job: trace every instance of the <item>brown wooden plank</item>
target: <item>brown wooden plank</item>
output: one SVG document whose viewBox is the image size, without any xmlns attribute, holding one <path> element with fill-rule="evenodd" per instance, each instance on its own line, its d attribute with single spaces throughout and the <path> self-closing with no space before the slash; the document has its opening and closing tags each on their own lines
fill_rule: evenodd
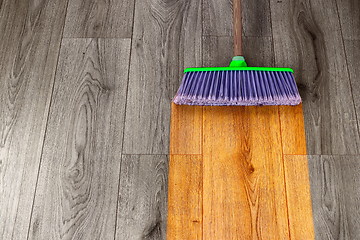
<svg viewBox="0 0 360 240">
<path fill-rule="evenodd" d="M 92 37 L 115 38 L 130 38 L 132 34 L 134 7 L 134 0 L 111 0 L 107 1 L 87 0 L 71 0 L 69 4 L 67 12 L 66 21 L 64 32 L 64 37 L 73 38 L 87 38 Z"/>
<path fill-rule="evenodd" d="M 122 135 L 124 123 L 125 97 L 127 83 L 130 48 L 130 39 L 64 39 L 62 45 L 49 118 L 33 212 L 29 234 L 29 239 L 113 239 L 115 232 L 115 225 L 120 163 Z"/>
<path fill-rule="evenodd" d="M 308 161 L 307 156 L 301 155 L 284 155 L 284 165 L 286 184 L 287 201 L 289 218 L 289 227 L 291 239 L 304 239 L 309 240 L 314 239 L 314 228 L 312 214 L 312 209 L 310 189 L 309 175 L 308 168 Z"/>
<path fill-rule="evenodd" d="M 122 159 L 118 202 L 116 235 L 115 239 L 119 240 L 130 239 L 143 239 L 166 240 L 166 235 L 167 203 L 168 167 L 167 155 L 124 155 Z"/>
<path fill-rule="evenodd" d="M 61 41 L 63 25 L 66 12 L 67 1 L 55 1 L 45 0 L 41 1 L 29 0 L 2 0 L 0 4 L 0 130 L 0 239 L 26 239 L 30 222 L 34 194 L 38 173 L 41 155 L 54 80 L 56 65 Z"/>
<path fill-rule="evenodd" d="M 170 143 L 170 154 L 202 154 L 202 115 L 203 111 L 201 106 L 196 106 L 176 105 L 172 103 L 171 120 Z"/>
<path fill-rule="evenodd" d="M 280 106 L 279 109 L 281 125 L 281 130 L 283 150 L 283 154 L 306 155 L 306 140 L 304 124 L 304 119 L 302 107 L 302 104 L 297 106 Z"/>
<path fill-rule="evenodd" d="M 170 113 L 171 101 L 179 86 L 182 77 L 184 68 L 192 66 L 201 66 L 201 32 L 201 2 L 197 0 L 181 1 L 145 0 L 136 2 L 136 7 L 133 37 L 129 87 L 127 103 L 124 145 L 124 153 L 131 154 L 169 154 Z"/>
<path fill-rule="evenodd" d="M 283 160 L 281 152 L 280 126 L 279 122 L 278 107 L 204 107 L 203 168 L 203 239 L 251 239 L 255 238 L 266 239 L 288 239 L 288 225 L 284 179 Z"/>
<path fill-rule="evenodd" d="M 217 107 L 215 112 L 209 117 L 208 113 L 204 112 L 204 120 L 219 128 L 211 129 L 204 127 L 204 141 L 203 145 L 204 159 L 204 207 L 204 224 L 203 228 L 204 239 L 250 239 L 257 236 L 256 234 L 261 231 L 260 235 L 271 238 L 281 237 L 288 238 L 288 232 L 286 200 L 284 182 L 284 173 L 282 167 L 281 143 L 279 138 L 275 143 L 274 152 L 270 153 L 274 162 L 269 161 L 270 156 L 264 157 L 249 156 L 259 151 L 252 146 L 244 147 L 248 142 L 243 140 L 250 135 L 255 136 L 254 132 L 250 134 L 244 130 L 246 124 L 242 124 L 240 120 L 236 124 L 234 119 L 242 118 L 243 122 L 250 123 L 250 114 L 255 118 L 257 114 L 248 112 L 253 108 L 227 107 Z M 220 36 L 205 36 L 203 42 L 204 66 L 227 66 L 233 54 L 231 49 L 226 46 L 232 45 L 232 38 Z M 271 38 L 265 37 L 245 37 L 245 55 L 249 57 L 250 64 L 257 66 L 272 66 L 273 62 L 271 42 Z M 283 219 L 279 220 L 279 231 L 270 223 L 271 227 L 266 230 L 260 229 L 266 225 L 264 222 L 256 223 L 255 216 L 263 214 L 265 220 L 271 215 L 262 210 L 262 206 L 256 204 L 267 204 L 270 202 L 269 206 L 263 207 L 268 209 L 281 209 L 279 214 L 283 213 Z M 252 188 L 263 189 L 269 186 L 263 187 L 269 182 L 281 183 L 273 186 L 273 193 L 278 201 L 270 200 L 268 202 L 257 199 L 253 196 L 258 194 L 265 198 L 266 193 L 259 192 L 248 198 L 248 191 L 251 196 Z M 278 110 L 276 106 L 270 115 L 277 121 L 274 126 L 274 134 L 280 138 L 280 128 Z M 254 161 L 257 168 L 254 174 L 250 164 L 246 164 L 246 157 L 254 157 Z M 261 129 L 264 117 L 262 121 L 254 120 L 253 131 L 259 125 Z M 206 152 L 211 150 L 209 143 L 215 141 L 212 147 L 212 153 Z M 255 202 L 254 206 L 247 203 L 249 199 Z M 263 162 L 275 165 L 274 169 Z M 258 132 L 260 138 L 265 134 Z M 219 157 L 222 153 L 227 159 Z M 265 165 L 270 169 L 265 171 Z M 271 194 L 267 198 L 272 199 Z M 265 116 L 260 114 L 260 118 Z M 270 205 L 272 201 L 275 205 Z M 215 212 L 219 214 L 215 217 Z M 208 107 L 204 109 L 213 109 Z M 213 134 L 215 136 L 207 136 Z M 280 164 L 276 165 L 280 160 Z"/>
<path fill-rule="evenodd" d="M 358 128 L 355 120 L 356 116 L 352 96 L 348 70 L 346 65 L 346 61 L 343 42 L 336 4 L 334 0 L 295 0 L 283 1 L 271 0 L 272 22 L 276 66 L 286 66 L 294 68 L 295 74 L 304 102 L 304 110 L 307 139 L 307 149 L 309 154 L 359 154 L 360 140 Z"/>
<path fill-rule="evenodd" d="M 168 210 L 167 233 L 167 239 L 170 240 L 191 240 L 202 239 L 202 160 L 202 156 L 180 155 L 170 155 L 169 173 Z"/>
</svg>

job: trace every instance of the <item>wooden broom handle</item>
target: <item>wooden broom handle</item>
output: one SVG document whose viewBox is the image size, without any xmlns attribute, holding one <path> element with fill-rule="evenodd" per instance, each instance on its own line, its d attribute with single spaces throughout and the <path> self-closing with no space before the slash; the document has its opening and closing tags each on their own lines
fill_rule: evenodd
<svg viewBox="0 0 360 240">
<path fill-rule="evenodd" d="M 234 55 L 237 56 L 241 56 L 243 55 L 242 46 L 242 23 L 241 4 L 241 0 L 233 0 L 233 17 L 234 37 Z"/>
</svg>

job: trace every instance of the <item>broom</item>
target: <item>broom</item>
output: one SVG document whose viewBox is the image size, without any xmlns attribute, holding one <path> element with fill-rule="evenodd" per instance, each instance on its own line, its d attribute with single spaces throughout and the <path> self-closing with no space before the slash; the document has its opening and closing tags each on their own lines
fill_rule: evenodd
<svg viewBox="0 0 360 240">
<path fill-rule="evenodd" d="M 234 56 L 229 67 L 186 68 L 185 70 L 181 85 L 173 101 L 175 104 L 182 105 L 225 106 L 242 105 L 240 106 L 261 105 L 297 105 L 301 103 L 301 99 L 294 77 L 292 68 L 248 67 L 242 55 L 242 33 L 241 10 L 241 4 L 240 0 L 234 0 L 233 4 L 234 20 Z"/>
</svg>

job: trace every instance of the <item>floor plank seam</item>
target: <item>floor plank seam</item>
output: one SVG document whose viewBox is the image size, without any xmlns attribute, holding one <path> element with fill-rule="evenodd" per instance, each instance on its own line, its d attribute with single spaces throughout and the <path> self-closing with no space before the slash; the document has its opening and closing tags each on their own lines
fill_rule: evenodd
<svg viewBox="0 0 360 240">
<path fill-rule="evenodd" d="M 358 133 L 360 136 L 360 125 L 359 121 L 360 116 L 358 115 L 356 106 L 355 105 L 354 90 L 352 83 L 349 66 L 348 62 L 348 58 L 346 49 L 345 45 L 343 29 L 342 30 L 342 25 L 340 17 L 339 10 L 338 2 L 336 1 L 335 0 L 335 4 L 338 17 L 339 25 L 341 36 L 343 46 L 343 50 L 345 55 L 345 58 L 346 66 L 349 78 L 349 84 L 351 93 L 351 97 L 354 104 L 354 109 L 357 126 Z"/>
<path fill-rule="evenodd" d="M 182 154 L 176 153 L 178 154 L 171 154 L 170 152 L 169 156 L 202 156 L 202 154 Z"/>
<path fill-rule="evenodd" d="M 126 156 L 163 156 L 178 155 L 201 155 L 199 154 L 132 154 L 124 153 L 121 155 Z"/>
<path fill-rule="evenodd" d="M 61 39 L 96 39 L 94 40 L 103 39 L 113 39 L 126 40 L 130 40 L 133 38 L 131 37 L 64 37 Z"/>
<path fill-rule="evenodd" d="M 61 50 L 62 45 L 62 41 L 65 27 L 65 24 L 67 12 L 70 0 L 67 0 L 65 14 L 63 22 L 62 31 L 60 36 L 59 47 L 57 55 L 56 66 L 54 70 L 54 75 L 53 75 L 51 91 L 51 95 L 49 99 L 49 105 L 47 109 L 47 117 L 45 126 L 44 130 L 42 148 L 41 146 L 41 151 L 38 169 L 33 197 L 28 226 L 27 236 L 26 238 L 27 240 L 29 239 L 32 220 L 37 191 L 39 179 L 43 156 L 45 144 L 46 135 L 48 131 L 47 130 L 48 125 L 50 116 L 50 111 L 52 104 L 53 97 L 55 85 L 55 81 L 58 68 Z"/>
<path fill-rule="evenodd" d="M 360 154 L 307 154 L 306 156 L 312 157 L 313 156 L 327 156 L 342 157 L 360 157 Z M 288 156 L 295 155 L 300 155 L 298 154 L 284 154 L 286 155 L 290 155 Z"/>
<path fill-rule="evenodd" d="M 118 219 L 119 199 L 120 192 L 121 176 L 123 157 L 127 154 L 123 154 L 125 138 L 125 134 L 126 116 L 127 105 L 129 85 L 130 79 L 130 71 L 131 65 L 132 49 L 134 30 L 135 16 L 136 0 L 134 0 L 133 9 L 133 16 L 132 24 L 131 37 L 129 38 L 119 38 L 122 39 L 128 39 L 130 40 L 129 53 L 128 70 L 127 75 L 127 81 L 125 101 L 124 111 L 123 122 L 124 123 L 122 127 L 123 128 L 121 148 L 121 155 L 119 172 L 118 177 L 118 188 L 116 202 L 116 206 L 114 232 L 114 240 L 116 240 L 117 233 Z"/>
</svg>

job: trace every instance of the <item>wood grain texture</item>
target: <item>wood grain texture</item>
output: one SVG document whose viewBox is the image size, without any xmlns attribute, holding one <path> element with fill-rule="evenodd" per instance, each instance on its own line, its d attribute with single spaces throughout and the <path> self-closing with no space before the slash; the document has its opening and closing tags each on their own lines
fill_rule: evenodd
<svg viewBox="0 0 360 240">
<path fill-rule="evenodd" d="M 291 239 L 315 239 L 311 203 L 310 184 L 309 180 L 308 161 L 307 156 L 302 155 L 284 155 L 284 167 L 286 183 L 287 203 L 289 218 L 289 227 Z"/>
<path fill-rule="evenodd" d="M 115 232 L 116 209 L 120 166 L 121 145 L 124 120 L 126 86 L 127 82 L 130 47 L 130 40 L 112 39 L 64 39 L 61 51 L 46 135 L 30 230 L 28 239 L 113 239 Z"/>
<path fill-rule="evenodd" d="M 232 4 L 232 0 L 209 0 L 207 1 L 203 1 L 202 5 L 203 13 L 202 21 L 203 33 L 204 36 L 233 36 L 233 23 Z M 233 50 L 232 46 L 229 46 L 230 49 Z"/>
<path fill-rule="evenodd" d="M 114 38 L 128 38 L 132 36 L 133 19 L 134 9 L 134 0 L 110 0 L 106 1 L 90 0 L 77 0 L 69 2 L 64 33 L 64 37 L 75 38 L 73 37 L 82 38 L 91 37 Z"/>
<path fill-rule="evenodd" d="M 341 169 L 342 179 L 343 185 L 341 189 L 341 193 L 344 197 L 344 203 L 348 218 L 349 239 L 355 239 L 359 238 L 360 234 L 360 201 L 359 203 L 360 195 L 360 178 L 359 174 L 360 170 L 360 156 L 344 156 L 340 157 L 332 157 L 341 164 Z"/>
<path fill-rule="evenodd" d="M 131 62 L 130 77 L 127 105 L 124 149 L 124 153 L 149 154 L 168 154 L 169 148 L 170 103 L 177 90 L 183 75 L 183 69 L 190 66 L 201 66 L 201 4 L 198 0 L 183 1 L 177 0 L 173 1 L 151 0 L 136 1 L 135 22 L 133 38 Z"/>
<path fill-rule="evenodd" d="M 31 1 L 19 0 L 15 1 L 5 0 L 0 2 L 0 82 L 1 86 L 0 91 L 0 239 L 26 239 L 29 225 L 34 194 L 45 130 L 49 106 L 54 79 L 56 63 L 58 56 L 66 10 L 67 1 Z"/>
<path fill-rule="evenodd" d="M 316 239 L 337 239 L 346 240 L 355 239 L 358 237 L 352 238 L 350 237 L 349 226 L 349 217 L 356 212 L 347 212 L 346 203 L 346 198 L 352 198 L 351 194 L 355 194 L 355 189 L 349 192 L 345 192 L 344 186 L 354 182 L 354 178 L 351 182 L 344 182 L 342 174 L 342 165 L 346 163 L 346 158 L 329 156 L 309 156 L 309 165 L 311 185 L 312 202 Z M 352 207 L 359 207 L 358 202 Z"/>
<path fill-rule="evenodd" d="M 247 37 L 272 37 L 271 16 L 270 5 L 268 0 L 259 0 L 255 1 L 247 0 L 242 0 L 243 10 L 243 28 L 244 30 L 243 35 Z M 272 46 L 271 42 L 265 44 Z"/>
<path fill-rule="evenodd" d="M 117 219 L 116 239 L 121 240 L 125 239 L 132 240 L 141 239 L 166 240 L 166 230 L 167 208 L 168 163 L 167 156 L 163 155 L 139 155 L 133 156 L 129 155 L 125 155 L 122 160 L 121 169 L 120 184 L 118 204 Z"/>
<path fill-rule="evenodd" d="M 233 50 L 228 46 L 232 46 L 233 42 L 232 37 L 214 36 L 203 36 L 203 66 L 212 66 L 216 67 L 223 66 L 229 66 L 230 63 L 233 56 Z M 274 61 L 272 43 L 272 39 L 269 37 L 243 37 L 244 51 L 244 55 L 249 66 L 265 66 L 270 67 L 274 65 Z"/>
<path fill-rule="evenodd" d="M 288 227 L 285 190 L 284 179 L 283 161 L 281 153 L 281 143 L 278 107 L 204 107 L 203 168 L 203 239 L 250 239 L 254 238 L 267 239 L 288 239 Z"/>
<path fill-rule="evenodd" d="M 170 154 L 202 154 L 202 120 L 203 108 L 200 106 L 196 106 L 176 105 L 172 102 L 171 109 L 171 120 L 170 143 Z"/>
<path fill-rule="evenodd" d="M 231 37 L 213 36 L 204 36 L 203 38 L 203 42 L 202 46 L 203 50 L 203 66 L 206 67 L 210 66 L 211 67 L 229 66 L 230 63 L 233 56 L 233 48 L 228 46 L 232 46 L 233 42 L 233 38 Z"/>
<path fill-rule="evenodd" d="M 287 208 L 284 181 L 284 176 L 281 149 L 279 112 L 277 107 L 264 108 L 230 107 L 204 107 L 203 168 L 203 239 L 234 239 L 271 238 L 288 238 Z M 220 36 L 203 36 L 203 62 L 205 66 L 227 66 L 232 56 L 232 50 L 228 46 L 232 46 L 232 38 Z M 271 38 L 267 37 L 244 37 L 245 57 L 249 56 L 250 64 L 269 66 L 273 65 Z M 262 148 L 270 152 L 264 156 L 259 148 L 271 143 L 275 147 L 271 150 L 266 147 Z M 264 142 L 262 137 L 267 131 L 271 131 L 268 143 Z M 268 124 L 272 124 L 271 128 L 267 129 Z M 266 129 L 260 129 L 262 125 Z M 276 216 L 272 215 L 276 211 Z"/>
<path fill-rule="evenodd" d="M 271 0 L 272 22 L 275 53 L 277 66 L 288 66 L 294 68 L 304 102 L 304 109 L 308 154 L 355 154 L 359 153 L 360 138 L 356 120 L 354 105 L 351 95 L 351 90 L 340 26 L 335 0 L 328 1 L 322 0 L 281 1 Z"/>
<path fill-rule="evenodd" d="M 244 37 L 244 55 L 249 66 L 269 67 L 273 67 L 274 65 L 274 54 L 273 50 L 272 43 L 273 42 L 271 37 Z"/>
<path fill-rule="evenodd" d="M 202 175 L 202 157 L 193 155 L 170 155 L 169 174 L 169 184 L 168 211 L 167 234 L 167 240 L 193 240 L 202 239 L 202 193 L 203 189 L 202 182 L 203 182 Z M 189 140 L 189 141 L 193 142 L 195 141 Z"/>
<path fill-rule="evenodd" d="M 360 40 L 360 2 L 355 0 L 336 0 L 340 18 L 342 32 L 345 40 Z"/>
<path fill-rule="evenodd" d="M 360 53 L 359 48 L 360 50 L 360 40 L 346 40 L 344 41 L 346 52 L 347 61 L 349 72 L 350 72 L 350 76 L 352 91 L 352 96 L 354 101 L 357 117 L 358 130 L 359 128 L 360 130 L 360 80 L 359 82 L 360 76 L 360 70 L 358 66 L 359 65 Z M 355 121 L 355 118 L 351 120 Z"/>
<path fill-rule="evenodd" d="M 233 0 L 210 0 L 203 2 L 203 32 L 204 36 L 233 36 Z M 248 0 L 241 0 L 241 4 L 242 24 L 243 28 L 242 35 L 248 37 L 272 37 L 271 26 L 271 21 L 269 1 L 265 0 L 252 1 Z M 270 47 L 271 43 L 269 43 Z"/>
<path fill-rule="evenodd" d="M 302 104 L 297 106 L 279 106 L 279 110 L 281 125 L 282 144 L 283 150 L 283 154 L 298 155 L 307 155 L 306 144 L 306 140 L 304 122 L 304 117 L 303 113 Z"/>
</svg>

